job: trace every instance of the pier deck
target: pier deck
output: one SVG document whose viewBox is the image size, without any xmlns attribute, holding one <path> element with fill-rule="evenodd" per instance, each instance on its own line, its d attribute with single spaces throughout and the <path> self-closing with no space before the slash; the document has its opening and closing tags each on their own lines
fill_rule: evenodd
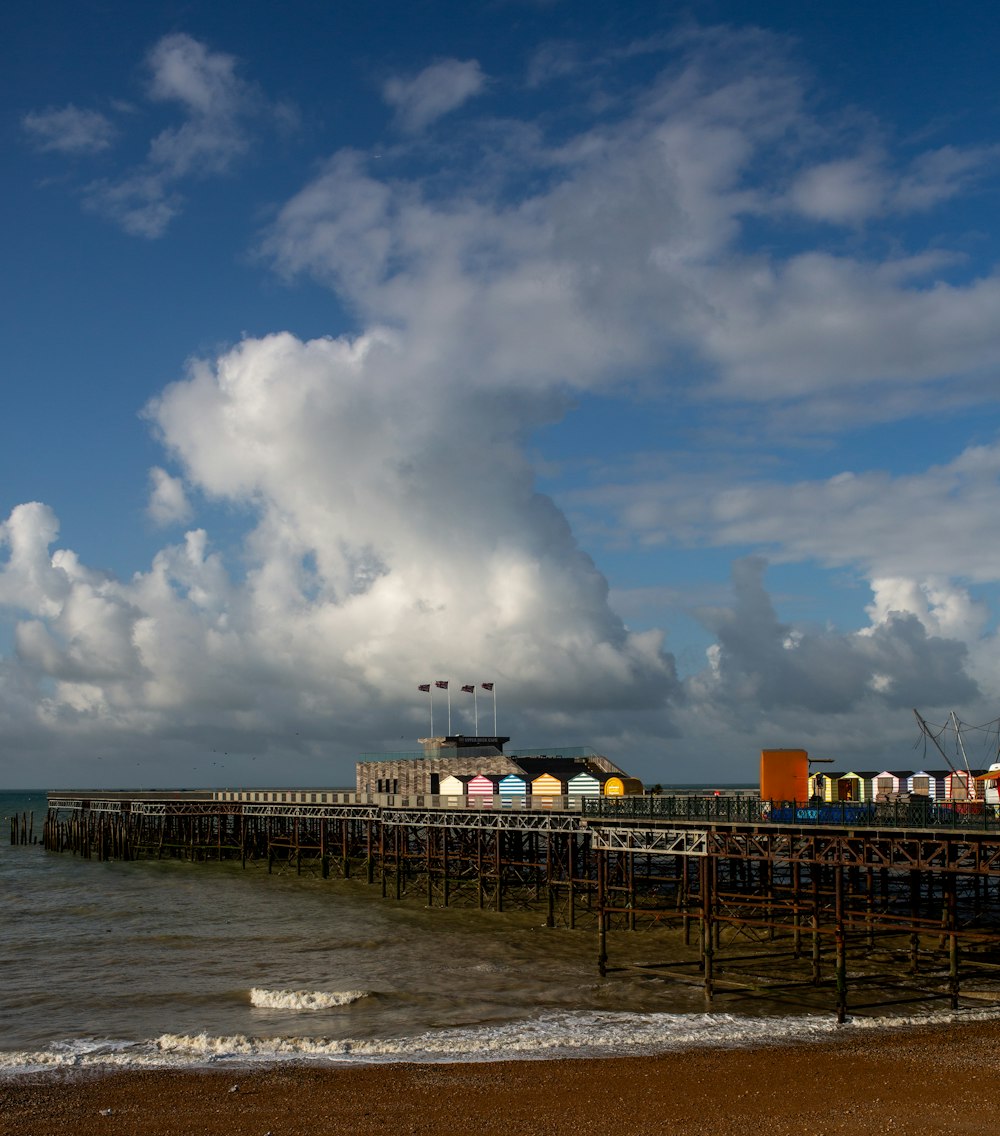
<svg viewBox="0 0 1000 1136">
<path fill-rule="evenodd" d="M 1000 818 L 981 810 L 855 807 L 839 815 L 742 797 L 635 798 L 553 802 L 545 807 L 509 808 L 501 800 L 459 808 L 432 797 L 404 798 L 328 790 L 269 794 L 302 799 L 251 800 L 248 793 L 52 792 L 42 838 L 46 849 L 100 859 L 238 859 L 245 868 L 362 880 L 394 899 L 417 898 L 428 906 L 470 905 L 497 911 L 520 908 L 544 911 L 547 926 L 597 930 L 597 966 L 602 976 L 611 970 L 610 945 L 619 931 L 659 931 L 670 937 L 672 962 L 648 965 L 680 982 L 698 982 L 709 1002 L 731 991 L 798 990 L 800 1001 L 830 991 L 838 1018 L 847 1017 L 849 987 L 877 1001 L 937 998 L 957 1007 L 962 994 L 1000 1002 Z"/>
</svg>

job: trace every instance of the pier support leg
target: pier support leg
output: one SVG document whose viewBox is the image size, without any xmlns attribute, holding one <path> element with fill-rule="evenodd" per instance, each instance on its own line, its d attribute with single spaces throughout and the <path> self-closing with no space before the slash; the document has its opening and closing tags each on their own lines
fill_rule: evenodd
<svg viewBox="0 0 1000 1136">
<path fill-rule="evenodd" d="M 706 856 L 701 859 L 701 882 L 702 900 L 701 923 L 701 949 L 705 999 L 711 1003 L 714 996 L 714 941 L 713 912 L 714 898 L 713 889 L 715 862 L 712 857 Z"/>
<path fill-rule="evenodd" d="M 793 958 L 797 960 L 801 958 L 802 937 L 801 928 L 801 865 L 797 861 L 792 864 L 793 918 Z"/>
<path fill-rule="evenodd" d="M 846 937 L 844 921 L 843 869 L 838 865 L 835 869 L 835 899 L 836 983 L 837 1005 L 836 1010 L 838 1023 L 843 1024 L 847 1018 L 847 977 L 846 954 Z"/>
<path fill-rule="evenodd" d="M 606 977 L 608 960 L 606 931 L 607 927 L 607 916 L 605 910 L 606 882 L 606 861 L 607 853 L 600 851 L 596 853 L 597 859 L 597 891 L 596 900 L 598 923 L 598 970 L 601 977 Z"/>
<path fill-rule="evenodd" d="M 949 874 L 945 880 L 949 933 L 949 989 L 951 1009 L 955 1010 L 959 1008 L 960 981 L 959 976 L 959 946 L 956 932 L 958 924 L 957 913 L 957 881 L 955 875 Z"/>
</svg>

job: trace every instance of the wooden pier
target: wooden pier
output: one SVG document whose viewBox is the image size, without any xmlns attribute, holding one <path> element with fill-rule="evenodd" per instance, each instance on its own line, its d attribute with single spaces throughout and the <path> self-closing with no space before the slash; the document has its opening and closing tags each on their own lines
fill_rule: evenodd
<svg viewBox="0 0 1000 1136">
<path fill-rule="evenodd" d="M 595 932 L 599 974 L 614 970 L 612 951 L 620 932 L 650 932 L 648 969 L 665 978 L 699 986 L 710 1004 L 733 992 L 828 1006 L 844 1021 L 850 1009 L 935 998 L 955 1008 L 964 997 L 1000 1002 L 1000 820 L 980 814 L 851 812 L 834 818 L 775 808 L 755 800 L 597 800 L 565 808 L 506 809 L 498 799 L 488 807 L 442 807 L 434 798 L 413 799 L 333 791 L 297 801 L 214 799 L 205 794 L 51 794 L 42 839 L 45 849 L 101 860 L 180 858 L 196 862 L 238 859 L 244 868 L 364 881 L 392 900 L 414 899 L 430 907 L 471 906 L 494 911 L 537 910 L 548 926 Z M 670 961 L 657 961 L 658 944 L 670 941 Z"/>
</svg>

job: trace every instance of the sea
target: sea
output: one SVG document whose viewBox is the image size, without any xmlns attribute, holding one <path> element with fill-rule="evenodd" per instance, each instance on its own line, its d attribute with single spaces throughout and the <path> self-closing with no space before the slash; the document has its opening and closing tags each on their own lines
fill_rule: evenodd
<svg viewBox="0 0 1000 1136">
<path fill-rule="evenodd" d="M 254 1067 L 277 1063 L 445 1062 L 649 1054 L 684 1048 L 824 1040 L 840 1032 L 889 1028 L 911 1023 L 975 1021 L 999 1016 L 992 1006 L 945 1012 L 931 1006 L 853 1014 L 846 1025 L 837 1026 L 831 1005 L 817 1008 L 745 996 L 718 998 L 708 1011 L 698 984 L 681 982 L 652 964 L 669 960 L 669 944 L 653 932 L 623 932 L 610 936 L 611 972 L 597 976 L 595 930 L 547 929 L 542 911 L 487 912 L 465 908 L 427 908 L 418 901 L 383 899 L 377 886 L 239 866 L 172 861 L 98 862 L 9 842 L 9 816 L 33 812 L 37 837 L 46 812 L 46 794 L 41 792 L 0 793 L 0 1078 L 150 1068 Z"/>
</svg>

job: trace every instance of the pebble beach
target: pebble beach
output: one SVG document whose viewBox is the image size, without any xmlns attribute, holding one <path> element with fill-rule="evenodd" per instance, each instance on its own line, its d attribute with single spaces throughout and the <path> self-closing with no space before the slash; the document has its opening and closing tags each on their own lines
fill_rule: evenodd
<svg viewBox="0 0 1000 1136">
<path fill-rule="evenodd" d="M 341 1133 L 442 1136 L 465 1132 L 559 1136 L 594 1133 L 720 1136 L 743 1130 L 777 1136 L 871 1136 L 897 1132 L 913 1136 L 994 1131 L 996 1111 L 992 1074 L 1000 1047 L 1000 1022 L 874 1031 L 820 1043 L 681 1051 L 656 1056 L 548 1061 L 435 1064 L 392 1064 L 359 1067 L 279 1066 L 264 1070 L 187 1072 L 137 1071 L 99 1075 L 48 1074 L 0 1084 L 0 1132 L 7 1136 L 49 1136 L 60 1131 L 86 1136 L 310 1136 Z"/>
</svg>

